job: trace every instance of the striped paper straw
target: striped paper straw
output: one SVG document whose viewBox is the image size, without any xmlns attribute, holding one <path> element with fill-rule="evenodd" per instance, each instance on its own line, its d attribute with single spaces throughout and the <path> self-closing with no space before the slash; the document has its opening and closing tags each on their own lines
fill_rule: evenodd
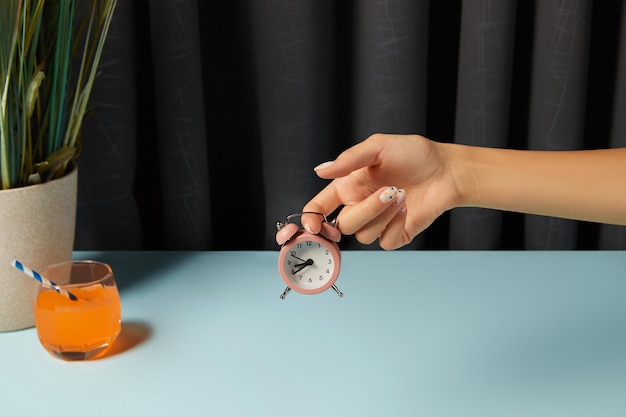
<svg viewBox="0 0 626 417">
<path fill-rule="evenodd" d="M 37 272 L 25 266 L 20 262 L 15 259 L 12 263 L 13 266 L 27 275 L 34 279 L 38 281 L 44 286 L 54 290 L 58 293 L 70 299 L 71 300 L 76 301 L 77 297 L 73 294 L 68 291 L 61 288 L 55 283 L 49 280 L 42 276 Z"/>
</svg>

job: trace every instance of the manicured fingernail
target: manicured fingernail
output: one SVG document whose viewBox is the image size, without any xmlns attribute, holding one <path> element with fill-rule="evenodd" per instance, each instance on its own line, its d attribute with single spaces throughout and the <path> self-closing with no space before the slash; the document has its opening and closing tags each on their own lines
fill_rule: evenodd
<svg viewBox="0 0 626 417">
<path fill-rule="evenodd" d="M 398 213 L 398 215 L 402 215 L 406 214 L 407 210 L 407 208 L 406 207 L 402 207 Z"/>
<path fill-rule="evenodd" d="M 315 167 L 314 170 L 315 171 L 319 170 L 324 169 L 330 166 L 335 162 L 333 161 L 329 161 L 322 163 Z"/>
<path fill-rule="evenodd" d="M 387 188 L 380 194 L 379 198 L 382 203 L 388 203 L 394 200 L 397 194 L 397 188 L 392 186 Z"/>
<path fill-rule="evenodd" d="M 399 205 L 404 201 L 406 197 L 406 193 L 404 189 L 399 189 L 397 192 L 397 197 L 395 201 L 394 200 L 394 205 Z"/>
<path fill-rule="evenodd" d="M 305 223 L 304 226 L 305 230 L 309 233 L 313 234 L 313 233 L 308 223 Z"/>
</svg>

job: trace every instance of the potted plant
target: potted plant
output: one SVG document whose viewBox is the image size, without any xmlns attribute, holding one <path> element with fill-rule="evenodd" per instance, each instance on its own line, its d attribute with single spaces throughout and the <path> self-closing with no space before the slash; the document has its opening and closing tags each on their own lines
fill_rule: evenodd
<svg viewBox="0 0 626 417">
<path fill-rule="evenodd" d="M 1 0 L 0 6 L 0 280 L 0 332 L 33 326 L 32 303 L 35 288 L 12 270 L 10 261 L 20 258 L 33 268 L 42 268 L 48 264 L 71 258 L 75 226 L 77 175 L 76 159 L 80 152 L 82 122 L 90 110 L 88 101 L 98 70 L 98 66 L 117 0 Z"/>
</svg>

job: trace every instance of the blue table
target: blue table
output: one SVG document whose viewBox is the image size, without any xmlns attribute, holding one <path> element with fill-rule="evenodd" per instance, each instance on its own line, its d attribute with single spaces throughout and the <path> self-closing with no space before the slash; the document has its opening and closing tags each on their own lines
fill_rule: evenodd
<svg viewBox="0 0 626 417">
<path fill-rule="evenodd" d="M 626 252 L 504 252 L 344 251 L 343 271 L 337 283 L 346 296 L 340 298 L 332 291 L 310 297 L 292 292 L 283 300 L 278 299 L 285 287 L 276 270 L 277 252 L 77 252 L 75 258 L 102 260 L 112 265 L 121 289 L 124 329 L 111 354 L 100 360 L 68 363 L 52 358 L 38 343 L 35 329 L 0 334 L 0 416 L 186 416 L 462 416 L 604 416 L 626 416 Z"/>
</svg>

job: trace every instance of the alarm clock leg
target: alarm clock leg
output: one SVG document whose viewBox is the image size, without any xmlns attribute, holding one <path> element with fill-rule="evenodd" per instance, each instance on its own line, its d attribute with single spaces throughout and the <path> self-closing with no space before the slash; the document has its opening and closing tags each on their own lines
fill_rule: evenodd
<svg viewBox="0 0 626 417">
<path fill-rule="evenodd" d="M 337 293 L 339 297 L 343 297 L 344 294 L 340 291 L 336 285 L 332 285 L 333 290 Z"/>
<path fill-rule="evenodd" d="M 284 300 L 286 296 L 291 290 L 291 288 L 290 287 L 286 287 L 286 289 L 284 291 L 280 296 L 280 298 Z"/>
</svg>

